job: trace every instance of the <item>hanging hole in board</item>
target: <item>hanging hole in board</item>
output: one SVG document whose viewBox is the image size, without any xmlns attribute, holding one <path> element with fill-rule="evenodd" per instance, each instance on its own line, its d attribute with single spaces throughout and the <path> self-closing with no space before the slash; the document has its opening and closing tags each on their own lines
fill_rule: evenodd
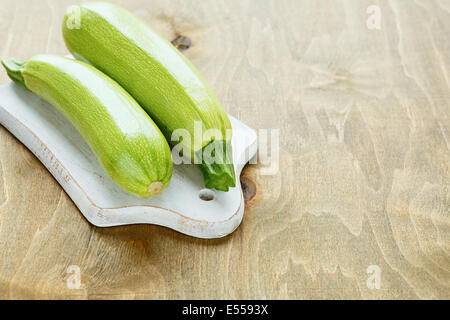
<svg viewBox="0 0 450 320">
<path fill-rule="evenodd" d="M 204 201 L 210 201 L 214 200 L 215 194 L 215 192 L 213 190 L 209 189 L 201 189 L 199 193 L 199 198 Z"/>
</svg>

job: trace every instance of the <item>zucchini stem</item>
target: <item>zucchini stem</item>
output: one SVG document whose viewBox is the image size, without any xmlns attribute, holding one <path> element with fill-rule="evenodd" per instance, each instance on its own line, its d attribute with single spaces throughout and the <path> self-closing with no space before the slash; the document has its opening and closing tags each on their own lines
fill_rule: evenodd
<svg viewBox="0 0 450 320">
<path fill-rule="evenodd" d="M 6 59 L 1 61 L 2 64 L 6 70 L 8 75 L 11 79 L 12 80 L 18 84 L 21 85 L 26 88 L 25 82 L 22 73 L 26 63 L 24 62 L 19 62 L 11 58 L 12 59 Z"/>
<path fill-rule="evenodd" d="M 202 154 L 202 163 L 199 165 L 204 178 L 206 188 L 227 192 L 230 187 L 236 187 L 234 167 L 231 155 L 231 143 L 228 141 L 212 141 L 200 151 Z M 222 151 L 218 153 L 214 151 L 218 150 Z M 209 161 L 209 157 L 215 161 Z"/>
</svg>

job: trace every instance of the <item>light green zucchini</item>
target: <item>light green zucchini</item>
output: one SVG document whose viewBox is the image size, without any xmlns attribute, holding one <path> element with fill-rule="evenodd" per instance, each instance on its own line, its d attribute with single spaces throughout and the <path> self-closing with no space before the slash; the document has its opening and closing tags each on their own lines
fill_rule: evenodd
<svg viewBox="0 0 450 320">
<path fill-rule="evenodd" d="M 172 173 L 172 162 L 170 149 L 163 135 L 151 118 L 147 115 L 133 98 L 117 83 L 90 65 L 76 60 L 50 55 L 40 55 L 34 57 L 25 63 L 20 63 L 12 59 L 1 61 L 11 79 L 27 88 L 50 103 L 70 121 L 86 141 L 105 170 L 114 182 L 129 193 L 143 198 L 154 197 L 161 193 L 170 181 Z"/>
<path fill-rule="evenodd" d="M 193 65 L 167 41 L 154 32 L 143 22 L 129 12 L 110 3 L 94 2 L 80 4 L 74 12 L 78 14 L 79 25 L 74 27 L 71 14 L 66 15 L 63 22 L 63 37 L 70 52 L 77 58 L 88 62 L 114 79 L 133 96 L 157 124 L 172 145 L 179 143 L 170 140 L 172 133 L 178 129 L 185 129 L 191 136 L 190 142 L 182 140 L 183 149 L 188 151 L 186 155 L 199 164 L 204 177 L 206 187 L 224 191 L 228 191 L 230 187 L 235 187 L 235 174 L 231 152 L 231 124 L 227 115 L 215 94 Z M 209 129 L 216 130 L 217 135 L 195 135 L 196 122 L 205 134 Z"/>
</svg>

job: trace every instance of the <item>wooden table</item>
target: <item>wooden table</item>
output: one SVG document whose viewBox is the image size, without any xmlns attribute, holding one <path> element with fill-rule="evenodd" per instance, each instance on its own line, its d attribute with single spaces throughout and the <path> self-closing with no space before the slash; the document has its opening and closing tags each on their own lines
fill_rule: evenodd
<svg viewBox="0 0 450 320">
<path fill-rule="evenodd" d="M 124 0 L 116 2 L 135 13 L 170 40 L 182 34 L 192 39 L 192 47 L 185 52 L 211 84 L 229 112 L 255 129 L 279 129 L 279 169 L 274 175 L 263 175 L 264 164 L 250 165 L 243 173 L 247 201 L 244 222 L 234 234 L 219 240 L 198 240 L 162 227 L 145 225 L 99 229 L 89 224 L 39 161 L 4 128 L 0 126 L 0 298 L 210 298 L 369 299 L 450 298 L 450 40 L 450 2 L 445 0 L 350 1 L 324 0 L 248 1 Z M 2 0 L 0 8 L 0 56 L 25 60 L 38 53 L 67 54 L 60 31 L 62 15 L 73 0 Z M 82 284 L 77 290 L 75 284 L 78 266 Z M 1 71 L 0 84 L 8 81 L 6 73 Z"/>
</svg>

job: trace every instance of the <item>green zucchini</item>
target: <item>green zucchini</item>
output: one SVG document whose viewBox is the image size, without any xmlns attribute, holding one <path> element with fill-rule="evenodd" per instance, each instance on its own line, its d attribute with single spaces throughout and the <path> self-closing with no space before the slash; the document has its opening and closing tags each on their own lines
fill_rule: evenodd
<svg viewBox="0 0 450 320">
<path fill-rule="evenodd" d="M 161 193 L 168 184 L 172 174 L 172 161 L 170 148 L 165 138 L 157 126 L 132 97 L 117 83 L 93 67 L 83 62 L 71 59 L 50 55 L 40 55 L 34 57 L 25 63 L 20 63 L 12 59 L 1 61 L 11 79 L 27 88 L 51 104 L 69 120 L 86 141 L 105 170 L 114 182 L 129 193 L 143 198 L 154 197 Z"/>
<path fill-rule="evenodd" d="M 190 141 L 182 141 L 186 156 L 199 165 L 203 174 L 206 187 L 228 192 L 230 187 L 235 187 L 235 174 L 231 152 L 231 127 L 230 120 L 215 94 L 190 61 L 168 42 L 153 31 L 143 22 L 126 10 L 109 3 L 94 2 L 80 4 L 75 12 L 79 14 L 79 27 L 73 27 L 71 14 L 66 14 L 63 23 L 63 35 L 67 48 L 78 59 L 88 62 L 115 80 L 130 93 L 153 119 L 173 146 L 175 142 L 170 139 L 176 129 L 185 129 L 190 135 Z M 209 130 L 216 130 L 214 135 L 195 136 L 196 121 L 204 134 Z M 214 157 L 209 159 L 206 155 Z"/>
</svg>

